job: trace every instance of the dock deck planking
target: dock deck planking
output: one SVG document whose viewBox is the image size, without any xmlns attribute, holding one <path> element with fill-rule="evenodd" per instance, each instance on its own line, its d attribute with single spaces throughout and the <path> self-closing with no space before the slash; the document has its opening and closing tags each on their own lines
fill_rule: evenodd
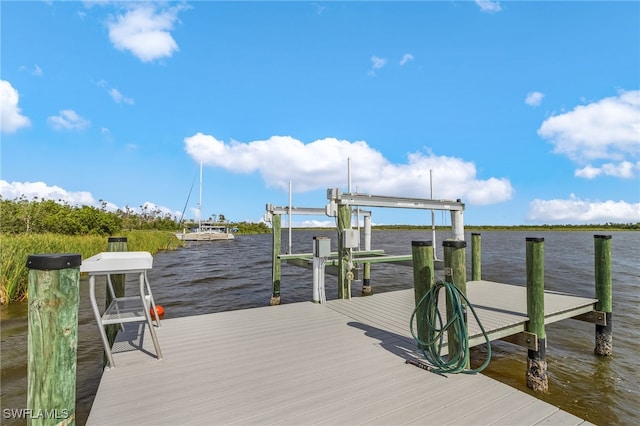
<svg viewBox="0 0 640 426">
<path fill-rule="evenodd" d="M 117 367 L 104 372 L 88 421 L 90 425 L 123 424 L 408 424 L 436 422 L 440 424 L 583 424 L 583 420 L 529 395 L 482 375 L 437 375 L 406 364 L 405 359 L 416 356 L 416 346 L 409 332 L 409 320 L 414 302 L 411 289 L 346 300 L 334 300 L 324 305 L 306 302 L 164 320 L 157 332 L 164 356 L 162 361 L 155 359 L 151 340 L 143 325 L 126 325 L 126 332 L 118 334 L 114 355 Z M 521 325 L 527 320 L 508 297 L 521 297 L 497 283 L 468 282 L 468 292 L 472 302 L 482 305 L 478 310 L 483 312 L 490 302 L 500 305 L 494 313 L 488 309 L 480 317 L 486 328 L 504 326 L 505 319 Z M 549 319 L 557 312 L 592 309 L 594 300 L 548 293 Z M 500 298 L 494 296 L 496 291 L 503 293 Z"/>
<path fill-rule="evenodd" d="M 480 280 L 467 282 L 467 295 L 489 337 L 493 340 L 512 335 L 525 330 L 525 325 L 528 320 L 526 302 L 526 287 Z M 408 320 L 415 307 L 414 290 L 403 290 L 386 293 L 374 301 L 367 297 L 355 298 L 348 300 L 334 300 L 327 302 L 330 308 L 367 324 L 385 329 L 412 339 Z M 545 323 L 549 324 L 587 312 L 592 311 L 597 300 L 554 292 L 545 292 Z M 468 325 L 470 346 L 486 343 L 479 325 L 468 309 Z M 439 300 L 439 311 L 446 313 L 444 294 Z"/>
</svg>

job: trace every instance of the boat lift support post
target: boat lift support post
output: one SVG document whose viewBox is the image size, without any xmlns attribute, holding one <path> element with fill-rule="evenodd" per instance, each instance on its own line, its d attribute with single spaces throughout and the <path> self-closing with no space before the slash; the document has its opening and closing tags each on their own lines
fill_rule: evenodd
<svg viewBox="0 0 640 426">
<path fill-rule="evenodd" d="M 282 259 L 281 236 L 281 215 L 289 215 L 289 226 L 291 226 L 291 215 L 333 216 L 328 212 L 328 206 L 319 208 L 286 206 L 276 206 L 272 204 L 266 204 L 266 212 L 264 218 L 265 222 L 272 223 L 273 246 L 272 251 L 272 293 L 270 305 L 279 305 L 281 302 L 281 293 L 280 289 L 281 281 L 281 265 Z M 371 211 L 357 209 L 356 216 L 364 215 L 364 225 L 365 229 L 364 236 L 364 248 L 366 252 L 371 250 Z M 370 265 L 366 264 L 364 270 L 363 294 L 370 294 Z M 302 259 L 288 259 L 287 262 L 295 262 Z M 286 254 L 291 255 L 290 251 L 291 241 L 289 241 L 289 250 Z"/>
<path fill-rule="evenodd" d="M 270 305 L 279 305 L 281 302 L 281 292 L 280 288 L 281 282 L 281 249 L 281 216 L 285 214 L 289 216 L 289 226 L 291 226 L 291 215 L 295 214 L 310 215 L 326 215 L 326 208 L 302 208 L 290 206 L 279 207 L 272 204 L 266 204 L 266 212 L 264 217 L 264 221 L 272 223 L 272 239 L 273 243 L 272 250 L 272 293 Z M 291 241 L 289 241 L 289 247 L 291 247 Z"/>
<path fill-rule="evenodd" d="M 459 199 L 455 201 L 385 196 L 380 196 L 356 193 L 343 193 L 340 189 L 332 188 L 327 190 L 327 196 L 329 203 L 326 208 L 327 214 L 338 218 L 338 235 L 339 239 L 338 246 L 339 250 L 338 257 L 338 298 L 349 299 L 351 295 L 351 282 L 354 277 L 351 250 L 353 246 L 353 235 L 351 227 L 351 212 L 353 207 L 377 207 L 450 211 L 451 217 L 452 240 L 464 241 L 464 226 L 463 213 L 465 205 Z"/>
</svg>

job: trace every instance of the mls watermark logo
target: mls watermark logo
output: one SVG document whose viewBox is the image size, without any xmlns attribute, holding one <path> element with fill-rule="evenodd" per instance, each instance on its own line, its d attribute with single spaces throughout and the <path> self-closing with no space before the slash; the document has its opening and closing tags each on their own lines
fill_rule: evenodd
<svg viewBox="0 0 640 426">
<path fill-rule="evenodd" d="M 49 410 L 43 409 L 27 409 L 29 408 L 13 409 L 6 408 L 2 410 L 2 417 L 5 419 L 49 419 L 60 420 L 69 419 L 71 412 L 67 409 L 53 409 Z"/>
</svg>

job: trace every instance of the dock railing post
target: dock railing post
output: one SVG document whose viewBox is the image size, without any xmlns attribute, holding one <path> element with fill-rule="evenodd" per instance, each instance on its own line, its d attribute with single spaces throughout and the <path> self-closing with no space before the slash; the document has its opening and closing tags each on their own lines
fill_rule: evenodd
<svg viewBox="0 0 640 426">
<path fill-rule="evenodd" d="M 595 251 L 595 285 L 596 297 L 598 301 L 596 305 L 596 310 L 605 313 L 606 325 L 596 325 L 595 347 L 594 353 L 599 356 L 607 357 L 613 355 L 612 342 L 612 286 L 611 263 L 611 235 L 594 235 Z"/>
<path fill-rule="evenodd" d="M 472 241 L 472 257 L 471 268 L 472 266 L 471 277 L 472 281 L 477 281 L 481 280 L 481 233 L 471 233 Z"/>
<path fill-rule="evenodd" d="M 466 284 L 466 259 L 465 255 L 466 243 L 464 240 L 449 240 L 443 240 L 444 256 L 445 280 L 453 285 L 463 294 L 467 297 Z M 465 365 L 465 369 L 469 369 L 469 354 L 460 354 L 456 353 L 461 346 L 455 329 L 451 327 L 447 331 L 448 345 L 448 356 L 450 360 L 456 357 L 466 357 L 467 361 L 467 365 Z M 451 302 L 447 301 L 447 318 L 451 318 L 453 314 Z M 464 317 L 465 326 L 467 326 L 466 309 L 465 305 L 464 310 L 465 319 Z M 466 350 L 468 353 L 468 344 L 465 344 Z"/>
<path fill-rule="evenodd" d="M 28 419 L 29 425 L 68 424 L 75 424 L 76 378 L 78 331 L 79 287 L 81 258 L 81 254 L 43 254 L 27 256 L 29 302 L 28 307 L 28 384 L 27 409 L 32 413 L 44 413 L 43 416 L 34 416 Z"/>
<path fill-rule="evenodd" d="M 108 252 L 124 252 L 128 251 L 127 237 L 109 237 L 107 249 Z M 115 297 L 118 298 L 125 296 L 125 274 L 114 274 L 110 275 Z M 119 324 L 113 324 L 105 326 L 105 329 L 110 346 L 113 346 L 119 329 Z M 113 299 L 108 287 L 109 286 L 105 286 L 106 295 L 105 302 L 105 309 L 108 308 Z M 105 353 L 104 364 L 106 366 L 108 360 Z"/>
<path fill-rule="evenodd" d="M 413 272 L 414 290 L 415 302 L 416 308 L 423 298 L 431 289 L 435 283 L 433 248 L 433 241 L 412 241 L 412 250 Z M 416 316 L 416 327 L 418 338 L 422 341 L 428 341 L 427 327 L 422 316 Z M 434 305 L 432 308 L 435 309 Z"/>
<path fill-rule="evenodd" d="M 538 350 L 528 349 L 526 379 L 527 387 L 535 391 L 548 392 L 548 383 L 546 353 L 546 339 L 544 319 L 545 315 L 544 309 L 544 238 L 526 238 L 526 276 L 527 298 L 527 315 L 529 319 L 526 326 L 527 331 L 536 335 L 538 340 Z"/>
<path fill-rule="evenodd" d="M 281 305 L 281 261 L 279 257 L 281 253 L 281 214 L 273 214 L 272 221 L 272 295 L 270 301 L 270 305 Z"/>
<path fill-rule="evenodd" d="M 345 230 L 351 229 L 351 209 L 349 205 L 338 205 L 338 299 L 350 299 L 350 281 L 347 276 L 347 270 L 350 259 L 349 251 L 346 245 Z"/>
</svg>

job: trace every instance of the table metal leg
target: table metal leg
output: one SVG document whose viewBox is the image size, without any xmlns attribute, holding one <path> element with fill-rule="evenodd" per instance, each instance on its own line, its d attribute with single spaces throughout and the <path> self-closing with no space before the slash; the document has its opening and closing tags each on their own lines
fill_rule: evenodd
<svg viewBox="0 0 640 426">
<path fill-rule="evenodd" d="M 146 281 L 144 272 L 139 273 L 140 291 L 140 295 L 145 315 L 149 329 L 150 334 L 153 342 L 158 360 L 162 360 L 162 356 L 160 348 L 153 323 L 151 318 L 150 307 L 146 304 L 145 289 L 145 285 Z"/>
<path fill-rule="evenodd" d="M 160 329 L 161 325 L 160 317 L 157 313 L 158 312 L 156 306 L 155 302 L 150 286 L 148 279 L 147 273 L 148 272 L 144 271 L 144 277 L 147 291 L 150 299 L 152 310 L 157 315 L 153 315 L 156 324 Z"/>
<path fill-rule="evenodd" d="M 113 359 L 112 353 L 104 327 L 102 324 L 102 320 L 100 312 L 97 304 L 95 292 L 95 276 L 91 275 L 89 279 L 90 285 L 90 297 L 92 308 L 94 313 L 101 337 L 106 355 L 108 360 L 109 366 L 111 368 L 115 367 L 115 363 Z"/>
</svg>

